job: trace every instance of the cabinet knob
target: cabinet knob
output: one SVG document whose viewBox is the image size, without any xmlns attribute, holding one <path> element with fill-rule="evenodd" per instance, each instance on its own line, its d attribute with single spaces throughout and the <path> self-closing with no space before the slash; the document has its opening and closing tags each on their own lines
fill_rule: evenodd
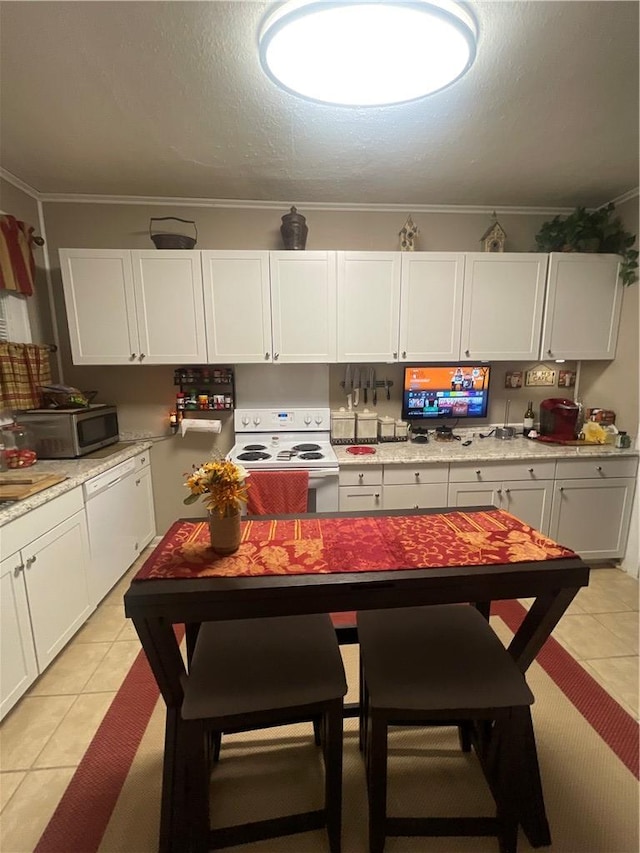
<svg viewBox="0 0 640 853">
<path fill-rule="evenodd" d="M 364 473 L 359 473 L 358 476 L 360 480 L 363 480 L 364 476 Z"/>
<path fill-rule="evenodd" d="M 534 468 L 529 468 L 528 470 L 530 474 L 533 474 L 534 472 Z"/>
<path fill-rule="evenodd" d="M 25 567 L 23 563 L 21 563 L 14 567 L 14 577 L 18 577 Z"/>
<path fill-rule="evenodd" d="M 506 494 L 510 494 L 510 489 L 508 488 L 504 491 L 506 491 Z"/>
<path fill-rule="evenodd" d="M 270 358 L 270 354 L 271 353 L 267 352 L 265 354 L 265 360 L 269 360 Z"/>
<path fill-rule="evenodd" d="M 273 357 L 274 361 L 278 360 L 279 358 L 279 354 L 280 353 L 276 352 Z"/>
<path fill-rule="evenodd" d="M 141 353 L 139 358 L 140 358 L 141 361 L 147 356 L 143 353 Z"/>
<path fill-rule="evenodd" d="M 401 353 L 403 359 L 406 359 L 407 355 L 406 351 L 402 351 L 402 355 Z"/>
<path fill-rule="evenodd" d="M 31 567 L 36 561 L 37 557 L 35 555 L 26 559 L 26 567 L 27 569 Z"/>
<path fill-rule="evenodd" d="M 139 543 L 135 542 L 134 545 L 134 550 L 137 551 L 139 550 Z"/>
<path fill-rule="evenodd" d="M 377 502 L 380 498 L 380 493 L 374 493 L 374 498 Z"/>
<path fill-rule="evenodd" d="M 478 477 L 482 476 L 481 475 L 481 469 L 477 469 L 475 472 Z"/>
<path fill-rule="evenodd" d="M 130 360 L 135 360 L 137 356 L 137 354 L 135 353 L 131 353 L 130 358 Z"/>
<path fill-rule="evenodd" d="M 562 487 L 559 487 L 559 491 L 562 492 L 564 491 L 564 487 L 560 486 Z"/>
<path fill-rule="evenodd" d="M 416 479 L 418 479 L 420 478 L 420 474 L 419 472 L 415 472 L 414 475 Z"/>
<path fill-rule="evenodd" d="M 138 479 L 135 481 L 135 485 L 138 486 L 140 485 L 141 481 L 142 480 Z"/>
<path fill-rule="evenodd" d="M 602 472 L 602 466 L 596 466 L 596 470 L 599 472 Z"/>
<path fill-rule="evenodd" d="M 502 493 L 502 489 L 498 489 L 497 492 L 498 495 L 501 495 Z"/>
<path fill-rule="evenodd" d="M 553 355 L 552 351 L 553 350 L 549 349 L 548 348 L 547 353 L 550 357 L 551 356 Z"/>
<path fill-rule="evenodd" d="M 396 360 L 398 359 L 398 352 L 396 351 L 394 352 L 393 353 L 393 359 Z"/>
<path fill-rule="evenodd" d="M 146 462 L 146 457 L 141 457 L 140 461 L 142 465 L 143 464 Z"/>
<path fill-rule="evenodd" d="M 465 355 L 466 357 L 470 357 L 470 350 L 466 349 L 465 351 Z"/>
<path fill-rule="evenodd" d="M 415 504 L 413 508 L 417 510 L 418 509 L 420 508 L 418 504 Z"/>
</svg>

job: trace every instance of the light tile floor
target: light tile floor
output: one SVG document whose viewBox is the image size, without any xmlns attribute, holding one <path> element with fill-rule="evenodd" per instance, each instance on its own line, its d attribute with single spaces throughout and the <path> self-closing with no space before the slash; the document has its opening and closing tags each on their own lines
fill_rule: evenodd
<svg viewBox="0 0 640 853">
<path fill-rule="evenodd" d="M 122 597 L 138 567 L 138 561 L 105 599 L 86 624 L 0 725 L 0 850 L 4 853 L 31 853 L 140 647 L 135 631 L 124 615 Z M 638 719 L 638 684 L 639 582 L 615 567 L 592 569 L 590 586 L 580 592 L 554 632 L 555 637 L 628 712 Z"/>
</svg>

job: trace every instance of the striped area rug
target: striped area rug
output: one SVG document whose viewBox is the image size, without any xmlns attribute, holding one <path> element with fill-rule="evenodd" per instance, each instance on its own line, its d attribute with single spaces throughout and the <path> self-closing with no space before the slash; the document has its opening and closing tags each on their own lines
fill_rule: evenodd
<svg viewBox="0 0 640 853">
<path fill-rule="evenodd" d="M 526 676 L 536 698 L 533 712 L 545 797 L 555 853 L 635 853 L 640 848 L 638 834 L 638 725 L 554 639 L 548 641 Z M 35 849 L 39 853 L 151 853 L 157 849 L 164 721 L 164 707 L 143 653 L 139 653 Z M 225 737 L 221 761 L 215 772 L 216 810 L 214 821 L 220 825 L 277 815 L 290 810 L 321 807 L 323 770 L 307 724 Z M 455 729 L 400 729 L 391 735 L 389 796 L 390 814 L 492 814 L 492 800 L 474 760 L 459 751 Z M 355 720 L 345 720 L 343 850 L 347 853 L 364 853 L 368 850 L 365 788 Z M 492 838 L 394 838 L 388 840 L 385 853 L 482 853 L 498 849 Z M 314 853 L 328 850 L 325 832 L 317 831 L 234 848 L 249 853 Z M 506 644 L 524 616 L 524 608 L 515 601 L 494 604 L 492 625 Z M 350 686 L 349 700 L 357 694 L 357 648 L 343 647 Z M 519 851 L 532 850 L 521 832 Z"/>
</svg>

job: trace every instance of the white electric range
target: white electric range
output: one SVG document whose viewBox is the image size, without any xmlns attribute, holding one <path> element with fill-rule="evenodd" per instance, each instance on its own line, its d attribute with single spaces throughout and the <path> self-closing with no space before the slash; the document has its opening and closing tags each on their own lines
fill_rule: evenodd
<svg viewBox="0 0 640 853">
<path fill-rule="evenodd" d="M 308 511 L 329 512 L 338 510 L 338 461 L 330 441 L 330 408 L 256 408 L 252 409 L 235 409 L 234 424 L 236 442 L 226 458 L 242 465 L 248 470 L 309 470 L 309 492 Z"/>
</svg>

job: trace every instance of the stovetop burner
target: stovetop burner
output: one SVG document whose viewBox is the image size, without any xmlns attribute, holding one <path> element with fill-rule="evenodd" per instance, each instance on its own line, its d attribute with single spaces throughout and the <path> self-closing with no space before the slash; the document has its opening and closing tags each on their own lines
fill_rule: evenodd
<svg viewBox="0 0 640 853">
<path fill-rule="evenodd" d="M 320 445 L 313 443 L 301 443 L 293 446 L 292 450 L 299 453 L 320 451 Z M 320 456 L 310 457 L 306 458 L 321 458 L 321 453 Z"/>
<path fill-rule="evenodd" d="M 324 455 L 320 452 L 314 451 L 307 452 L 303 452 L 299 454 L 299 458 L 303 460 L 307 460 L 322 459 Z"/>
<path fill-rule="evenodd" d="M 248 452 L 243 452 L 237 455 L 237 459 L 240 461 L 258 461 L 265 460 L 271 458 L 269 453 L 258 451 L 250 451 Z"/>
<path fill-rule="evenodd" d="M 266 445 L 262 444 L 250 444 L 243 447 L 243 451 L 266 451 Z"/>
</svg>

